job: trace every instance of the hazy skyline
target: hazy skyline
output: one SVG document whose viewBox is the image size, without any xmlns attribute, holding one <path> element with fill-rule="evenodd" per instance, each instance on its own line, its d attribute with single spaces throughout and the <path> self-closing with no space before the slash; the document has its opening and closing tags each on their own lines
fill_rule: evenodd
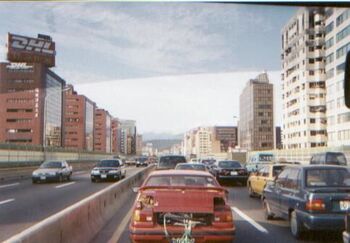
<svg viewBox="0 0 350 243">
<path fill-rule="evenodd" d="M 238 114 L 237 98 L 246 82 L 263 70 L 267 70 L 278 91 L 280 84 L 280 29 L 295 12 L 297 8 L 256 5 L 208 3 L 129 3 L 118 2 L 96 3 L 64 3 L 60 2 L 46 3 L 8 3 L 2 2 L 0 8 L 0 60 L 5 60 L 5 42 L 7 32 L 31 36 L 35 36 L 39 33 L 51 35 L 56 44 L 57 51 L 55 72 L 77 88 L 78 92 L 87 96 L 116 117 L 136 119 L 140 132 L 183 132 L 199 125 L 215 125 L 232 124 L 233 116 Z M 282 103 L 281 96 L 276 96 L 276 101 Z M 276 112 L 276 117 L 280 116 L 282 112 Z M 280 124 L 280 118 L 275 119 Z"/>
</svg>

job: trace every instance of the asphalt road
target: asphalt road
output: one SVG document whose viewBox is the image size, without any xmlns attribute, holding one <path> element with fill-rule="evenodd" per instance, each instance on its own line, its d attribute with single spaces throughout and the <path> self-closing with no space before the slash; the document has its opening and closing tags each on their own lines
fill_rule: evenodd
<svg viewBox="0 0 350 243">
<path fill-rule="evenodd" d="M 236 238 L 234 242 L 245 243 L 278 243 L 301 242 L 331 242 L 333 243 L 342 242 L 341 235 L 340 233 L 323 232 L 317 232 L 305 234 L 302 240 L 295 240 L 291 235 L 289 229 L 289 223 L 285 221 L 277 219 L 270 221 L 266 221 L 264 218 L 264 212 L 259 198 L 249 198 L 246 187 L 236 186 L 231 186 L 226 188 L 229 190 L 229 202 L 231 206 L 236 226 Z M 128 225 L 130 217 L 131 208 L 134 197 L 124 207 L 96 237 L 92 242 L 94 243 L 103 242 L 116 242 L 125 243 L 129 242 L 128 231 Z"/>
<path fill-rule="evenodd" d="M 59 183 L 32 184 L 31 180 L 12 181 L 0 184 L 0 242 L 18 233 L 32 225 L 54 214 L 90 195 L 110 185 L 112 182 L 91 183 L 90 178 L 90 171 L 81 171 L 73 173 L 71 181 L 67 182 Z M 127 176 L 136 173 L 140 168 L 131 167 L 127 169 Z"/>
</svg>

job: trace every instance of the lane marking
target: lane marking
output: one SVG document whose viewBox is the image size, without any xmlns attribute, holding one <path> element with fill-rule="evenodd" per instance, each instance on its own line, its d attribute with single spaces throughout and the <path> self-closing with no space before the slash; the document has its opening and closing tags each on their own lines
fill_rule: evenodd
<svg viewBox="0 0 350 243">
<path fill-rule="evenodd" d="M 123 219 L 119 225 L 118 225 L 117 229 L 113 234 L 111 238 L 108 242 L 109 243 L 115 243 L 119 242 L 120 239 L 123 233 L 123 232 L 127 226 L 132 215 L 133 209 L 133 207 L 131 207 L 131 208 L 127 214 Z"/>
<path fill-rule="evenodd" d="M 0 201 L 0 205 L 5 204 L 11 202 L 15 200 L 13 197 L 12 199 L 8 199 L 3 201 Z"/>
<path fill-rule="evenodd" d="M 255 221 L 251 218 L 242 212 L 242 211 L 235 207 L 231 207 L 231 209 L 237 213 L 237 214 L 248 222 L 254 227 L 261 232 L 266 233 L 268 233 L 268 231 L 262 226 Z"/>
<path fill-rule="evenodd" d="M 7 184 L 5 185 L 1 185 L 0 188 L 4 188 L 8 187 L 15 186 L 19 185 L 21 183 L 16 182 L 18 183 Z"/>
<path fill-rule="evenodd" d="M 68 186 L 76 183 L 77 182 L 69 182 L 71 183 L 67 183 L 60 185 L 54 187 L 56 188 L 60 188 Z"/>
</svg>

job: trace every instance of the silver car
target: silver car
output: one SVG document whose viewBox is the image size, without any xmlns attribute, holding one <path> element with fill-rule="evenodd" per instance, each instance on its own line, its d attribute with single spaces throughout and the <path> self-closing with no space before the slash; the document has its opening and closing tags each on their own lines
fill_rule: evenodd
<svg viewBox="0 0 350 243">
<path fill-rule="evenodd" d="M 32 173 L 32 181 L 34 184 L 40 182 L 56 181 L 61 182 L 65 180 L 69 181 L 72 174 L 72 167 L 65 161 L 46 161 L 41 164 L 39 168 Z"/>
</svg>

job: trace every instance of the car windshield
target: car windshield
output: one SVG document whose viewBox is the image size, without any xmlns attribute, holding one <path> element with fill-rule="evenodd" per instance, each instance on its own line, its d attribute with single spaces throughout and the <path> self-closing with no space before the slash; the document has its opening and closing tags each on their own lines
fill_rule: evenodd
<svg viewBox="0 0 350 243">
<path fill-rule="evenodd" d="M 346 165 L 347 163 L 346 159 L 343 153 L 329 153 L 327 154 L 326 163 L 331 165 L 333 164 L 336 165 Z"/>
<path fill-rule="evenodd" d="M 99 167 L 118 167 L 120 164 L 118 160 L 104 160 L 100 161 L 97 165 Z"/>
<path fill-rule="evenodd" d="M 218 164 L 219 167 L 224 168 L 240 168 L 243 166 L 237 161 L 220 161 Z"/>
<path fill-rule="evenodd" d="M 211 165 L 215 163 L 215 160 L 202 160 L 202 163 L 207 165 Z"/>
<path fill-rule="evenodd" d="M 206 166 L 202 164 L 178 164 L 175 169 L 182 170 L 195 170 L 206 171 Z"/>
<path fill-rule="evenodd" d="M 146 186 L 175 186 L 173 187 L 180 186 L 188 186 L 211 187 L 218 186 L 215 180 L 211 177 L 207 176 L 185 175 L 179 175 L 173 176 L 166 175 L 162 176 L 151 176 L 146 183 Z"/>
<path fill-rule="evenodd" d="M 167 156 L 165 157 L 161 157 L 159 163 L 159 167 L 168 167 L 175 168 L 175 167 L 178 163 L 182 163 L 186 162 L 186 161 L 185 157 L 181 156 Z"/>
<path fill-rule="evenodd" d="M 50 162 L 45 162 L 39 167 L 42 168 L 61 168 L 62 166 L 62 162 L 56 161 L 48 161 Z"/>
<path fill-rule="evenodd" d="M 337 169 L 333 168 L 331 169 L 327 168 L 323 168 L 321 169 L 310 169 L 306 170 L 306 183 L 307 187 L 349 187 L 350 185 L 350 174 L 348 170 L 344 168 L 345 169 Z"/>
<path fill-rule="evenodd" d="M 273 177 L 275 177 L 279 175 L 283 170 L 285 166 L 273 166 L 273 170 L 272 168 L 273 172 Z"/>
</svg>

